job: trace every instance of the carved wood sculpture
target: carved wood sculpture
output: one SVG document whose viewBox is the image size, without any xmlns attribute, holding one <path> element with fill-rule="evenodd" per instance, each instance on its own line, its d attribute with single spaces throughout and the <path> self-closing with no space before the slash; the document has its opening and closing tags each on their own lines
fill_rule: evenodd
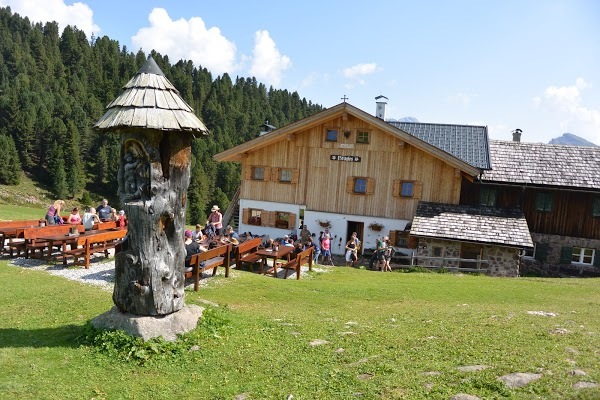
<svg viewBox="0 0 600 400">
<path fill-rule="evenodd" d="M 124 92 L 107 107 L 109 111 L 96 123 L 95 128 L 120 133 L 121 145 L 118 194 L 128 217 L 128 235 L 123 245 L 123 249 L 115 258 L 115 284 L 113 300 L 119 310 L 139 315 L 166 315 L 180 310 L 184 305 L 184 269 L 185 250 L 183 240 L 185 224 L 186 195 L 190 177 L 191 142 L 195 135 L 208 133 L 205 126 L 193 113 L 192 109 L 179 97 L 178 93 L 150 56 L 134 77 L 124 86 Z"/>
</svg>

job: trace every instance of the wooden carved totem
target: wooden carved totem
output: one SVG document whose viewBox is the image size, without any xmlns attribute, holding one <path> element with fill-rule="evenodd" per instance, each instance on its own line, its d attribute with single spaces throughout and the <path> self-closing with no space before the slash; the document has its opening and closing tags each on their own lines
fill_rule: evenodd
<svg viewBox="0 0 600 400">
<path fill-rule="evenodd" d="M 118 193 L 128 219 L 128 232 L 121 251 L 115 256 L 115 285 L 112 299 L 120 311 L 145 316 L 157 316 L 170 314 L 184 308 L 184 267 L 185 253 L 184 242 L 186 195 L 190 179 L 191 141 L 197 136 L 207 135 L 208 131 L 164 75 L 154 60 L 150 56 L 139 71 L 124 87 L 123 93 L 107 106 L 107 113 L 94 125 L 97 130 L 118 133 L 121 139 L 120 163 L 118 179 Z"/>
<path fill-rule="evenodd" d="M 184 292 L 183 269 L 185 255 L 184 242 L 186 194 L 190 178 L 191 136 L 166 132 L 152 131 L 139 134 L 126 134 L 122 136 L 121 156 L 119 174 L 119 194 L 128 218 L 128 235 L 122 251 L 116 257 L 115 285 L 113 301 L 121 311 L 141 315 L 164 315 L 180 310 L 184 305 Z"/>
</svg>

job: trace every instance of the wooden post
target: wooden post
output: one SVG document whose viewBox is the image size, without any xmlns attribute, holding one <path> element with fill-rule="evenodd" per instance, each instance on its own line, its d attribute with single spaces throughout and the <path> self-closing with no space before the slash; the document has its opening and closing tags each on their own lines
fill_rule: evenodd
<svg viewBox="0 0 600 400">
<path fill-rule="evenodd" d="M 121 252 L 115 257 L 115 286 L 113 296 L 114 303 L 121 311 L 139 315 L 165 315 L 180 310 L 184 305 L 184 266 L 185 253 L 184 242 L 186 195 L 190 179 L 191 134 L 182 132 L 173 133 L 154 130 L 141 130 L 137 132 L 127 132 L 122 135 L 121 157 L 118 180 L 119 184 L 118 192 L 128 218 L 128 235 Z"/>
</svg>

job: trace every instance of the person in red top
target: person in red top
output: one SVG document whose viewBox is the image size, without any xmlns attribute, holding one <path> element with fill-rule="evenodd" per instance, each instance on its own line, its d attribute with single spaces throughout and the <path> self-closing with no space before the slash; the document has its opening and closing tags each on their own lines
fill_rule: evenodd
<svg viewBox="0 0 600 400">
<path fill-rule="evenodd" d="M 126 226 L 127 222 L 127 221 L 124 210 L 120 210 L 119 213 L 119 215 L 117 221 L 117 227 L 122 228 Z"/>
</svg>

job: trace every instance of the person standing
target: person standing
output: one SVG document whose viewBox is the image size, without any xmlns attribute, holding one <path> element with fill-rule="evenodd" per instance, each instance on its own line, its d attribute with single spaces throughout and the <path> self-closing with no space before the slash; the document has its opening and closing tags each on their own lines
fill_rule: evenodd
<svg viewBox="0 0 600 400">
<path fill-rule="evenodd" d="M 323 256 L 323 261 L 332 264 L 331 251 L 331 242 L 329 234 L 325 233 L 324 234 L 321 243 L 321 248 Z"/>
<path fill-rule="evenodd" d="M 210 214 L 206 223 L 207 225 L 211 225 L 213 227 L 214 231 L 217 236 L 221 236 L 223 233 L 223 228 L 222 221 L 223 217 L 221 213 L 220 214 L 220 209 L 217 205 L 213 205 L 211 209 L 211 214 Z"/>
<path fill-rule="evenodd" d="M 376 245 L 376 249 L 370 259 L 369 264 L 369 269 L 373 270 L 375 261 L 377 260 L 379 256 L 383 257 L 383 251 L 385 247 L 385 242 L 390 239 L 386 236 L 385 236 L 381 239 L 377 238 Z"/>
<path fill-rule="evenodd" d="M 356 265 L 357 257 L 357 248 L 356 241 L 352 238 L 347 242 L 345 247 L 346 251 L 345 260 L 346 258 L 347 265 L 354 267 Z"/>
<path fill-rule="evenodd" d="M 45 218 L 48 226 L 49 225 L 61 224 L 62 220 L 60 216 L 60 212 L 62 207 L 66 203 L 62 200 L 56 200 L 48 209 Z"/>
<path fill-rule="evenodd" d="M 96 209 L 98 217 L 103 221 L 109 221 L 111 216 L 111 212 L 112 208 L 108 205 L 108 201 L 107 199 L 103 199 L 101 205 L 99 205 Z"/>
</svg>

